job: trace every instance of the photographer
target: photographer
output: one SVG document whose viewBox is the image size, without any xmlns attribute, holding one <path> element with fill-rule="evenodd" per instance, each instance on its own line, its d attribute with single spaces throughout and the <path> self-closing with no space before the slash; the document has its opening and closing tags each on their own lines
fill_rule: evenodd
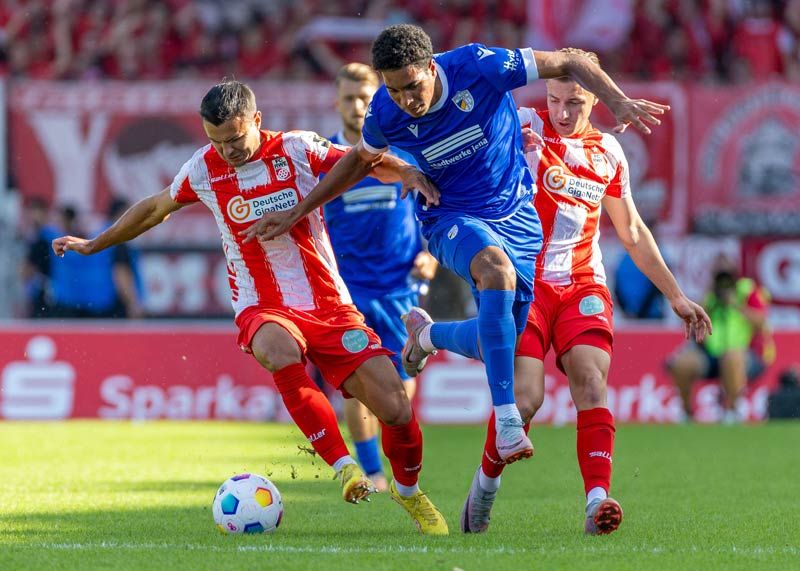
<svg viewBox="0 0 800 571">
<path fill-rule="evenodd" d="M 774 359 L 774 347 L 767 324 L 768 293 L 751 279 L 739 277 L 733 266 L 725 259 L 719 259 L 715 265 L 711 287 L 704 301 L 704 306 L 712 321 L 713 335 L 707 337 L 702 344 L 689 343 L 679 348 L 667 361 L 667 368 L 681 396 L 687 420 L 692 418 L 691 388 L 693 383 L 700 379 L 719 379 L 722 391 L 723 422 L 731 424 L 740 421 L 736 409 L 736 402 L 748 382 L 755 380 Z"/>
</svg>

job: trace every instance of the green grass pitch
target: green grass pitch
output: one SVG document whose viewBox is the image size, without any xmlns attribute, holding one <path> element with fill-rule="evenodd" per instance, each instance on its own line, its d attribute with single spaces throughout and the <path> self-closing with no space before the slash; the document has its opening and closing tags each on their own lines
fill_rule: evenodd
<svg viewBox="0 0 800 571">
<path fill-rule="evenodd" d="M 449 520 L 450 537 L 422 538 L 404 512 L 384 494 L 356 506 L 343 503 L 329 467 L 297 449 L 304 443 L 297 429 L 288 425 L 221 423 L 144 423 L 79 421 L 63 423 L 0 423 L 0 569 L 227 569 L 391 569 L 496 570 L 549 569 L 800 569 L 800 424 L 745 426 L 620 426 L 617 433 L 613 493 L 625 510 L 625 519 L 618 533 L 601 537 L 582 536 L 582 487 L 575 460 L 574 427 L 534 429 L 535 457 L 506 470 L 489 534 L 464 536 L 458 530 L 461 505 L 480 455 L 483 432 L 481 427 L 425 427 L 425 462 L 421 484 Z M 245 470 L 270 477 L 282 492 L 286 513 L 280 529 L 270 536 L 222 536 L 214 527 L 210 511 L 212 496 L 223 479 Z"/>
</svg>

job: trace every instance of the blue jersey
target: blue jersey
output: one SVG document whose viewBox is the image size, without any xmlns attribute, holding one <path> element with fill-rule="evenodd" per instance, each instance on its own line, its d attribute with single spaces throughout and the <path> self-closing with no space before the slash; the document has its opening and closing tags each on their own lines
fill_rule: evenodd
<svg viewBox="0 0 800 571">
<path fill-rule="evenodd" d="M 404 112 L 390 97 L 384 85 L 377 91 L 368 110 L 362 133 L 364 147 L 375 154 L 391 146 L 401 149 L 414 157 L 420 169 L 432 179 L 441 191 L 440 206 L 428 209 L 424 207 L 424 199 L 418 196 L 417 215 L 423 222 L 442 213 L 460 213 L 491 221 L 507 218 L 532 198 L 535 182 L 524 158 L 521 131 L 514 101 L 509 91 L 526 84 L 539 77 L 531 48 L 511 50 L 471 44 L 433 57 L 443 88 L 441 96 L 424 116 L 415 118 Z"/>
<path fill-rule="evenodd" d="M 408 289 L 413 285 L 409 276 L 416 256 L 422 248 L 418 225 L 414 215 L 414 202 L 410 199 L 400 200 L 402 185 L 398 183 L 388 184 L 371 177 L 367 177 L 324 206 L 324 215 L 337 261 L 340 274 L 355 297 L 377 298 L 391 292 Z M 337 144 L 348 145 L 341 132 L 330 139 Z M 397 152 L 398 157 L 414 164 L 413 158 Z"/>
</svg>

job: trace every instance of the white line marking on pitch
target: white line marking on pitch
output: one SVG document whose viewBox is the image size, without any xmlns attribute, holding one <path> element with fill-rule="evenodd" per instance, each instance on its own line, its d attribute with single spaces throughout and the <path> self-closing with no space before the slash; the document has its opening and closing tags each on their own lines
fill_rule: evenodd
<svg viewBox="0 0 800 571">
<path fill-rule="evenodd" d="M 187 544 L 99 542 L 97 543 L 32 543 L 17 545 L 6 544 L 7 548 L 19 547 L 28 548 L 62 550 L 93 550 L 97 549 L 118 550 L 187 550 L 221 552 L 239 551 L 245 552 L 301 553 L 324 554 L 386 554 L 394 553 L 435 554 L 458 554 L 471 553 L 494 554 L 543 554 L 559 552 L 614 553 L 701 553 L 755 555 L 777 554 L 796 555 L 800 554 L 800 548 L 788 546 L 784 547 L 722 547 L 702 548 L 695 546 L 679 548 L 636 546 L 622 546 L 618 548 L 601 546 L 565 547 L 558 549 L 543 548 L 535 549 L 498 547 L 494 548 L 458 547 L 448 548 L 419 546 L 373 547 L 350 547 L 328 546 L 315 547 L 274 544 L 260 545 L 236 545 L 228 547 L 212 545 Z"/>
</svg>

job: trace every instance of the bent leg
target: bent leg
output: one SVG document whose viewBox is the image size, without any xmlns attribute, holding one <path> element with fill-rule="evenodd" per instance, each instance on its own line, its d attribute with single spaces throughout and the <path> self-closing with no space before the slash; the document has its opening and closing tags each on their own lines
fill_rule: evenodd
<svg viewBox="0 0 800 571">
<path fill-rule="evenodd" d="M 693 383 L 702 376 L 704 369 L 707 365 L 705 357 L 696 345 L 692 344 L 685 346 L 677 351 L 667 362 L 667 369 L 678 391 L 687 418 L 691 418 L 693 414 L 693 410 L 691 398 L 691 391 Z"/>
<path fill-rule="evenodd" d="M 747 369 L 746 350 L 731 350 L 720 356 L 720 381 L 723 391 L 723 408 L 727 411 L 735 411 L 736 403 L 739 397 L 742 393 L 747 383 Z"/>
<path fill-rule="evenodd" d="M 337 470 L 341 468 L 338 464 L 345 463 L 350 456 L 339 429 L 335 413 L 329 401 L 308 375 L 303 364 L 301 350 L 297 342 L 288 331 L 276 323 L 266 323 L 259 328 L 252 340 L 251 347 L 254 357 L 266 368 L 272 371 L 275 384 L 292 419 L 305 436 L 322 459 Z"/>
</svg>

